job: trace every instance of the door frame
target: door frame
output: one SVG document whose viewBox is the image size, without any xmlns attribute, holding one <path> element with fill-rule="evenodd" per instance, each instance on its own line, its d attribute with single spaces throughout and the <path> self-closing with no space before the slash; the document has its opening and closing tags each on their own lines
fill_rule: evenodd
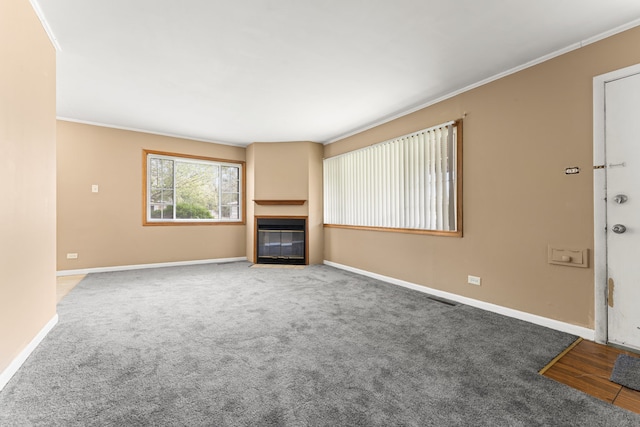
<svg viewBox="0 0 640 427">
<path fill-rule="evenodd" d="M 594 301 L 595 327 L 595 341 L 604 344 L 608 343 L 608 318 L 607 283 L 608 279 L 607 268 L 607 237 L 606 230 L 607 218 L 606 189 L 605 120 L 605 87 L 606 83 L 640 73 L 640 63 L 631 66 L 593 77 L 593 168 L 594 214 L 594 283 L 595 297 Z"/>
</svg>

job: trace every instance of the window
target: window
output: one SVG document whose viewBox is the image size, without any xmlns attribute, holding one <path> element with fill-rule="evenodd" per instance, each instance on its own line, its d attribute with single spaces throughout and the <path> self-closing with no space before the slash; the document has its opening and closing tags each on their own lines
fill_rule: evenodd
<svg viewBox="0 0 640 427">
<path fill-rule="evenodd" d="M 144 174 L 145 216 L 144 225 L 223 223 L 244 223 L 243 163 L 230 161 L 144 150 Z"/>
<path fill-rule="evenodd" d="M 444 235 L 462 236 L 462 121 L 450 122 L 324 160 L 324 221 L 326 227 L 360 228 Z"/>
</svg>

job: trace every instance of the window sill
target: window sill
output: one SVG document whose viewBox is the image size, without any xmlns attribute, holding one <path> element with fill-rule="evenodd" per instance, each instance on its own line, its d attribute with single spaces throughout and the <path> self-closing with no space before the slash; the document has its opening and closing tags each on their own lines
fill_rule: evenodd
<svg viewBox="0 0 640 427">
<path fill-rule="evenodd" d="M 417 229 L 397 228 L 383 227 L 361 226 L 330 224 L 323 224 L 324 228 L 335 228 L 359 230 L 372 231 L 390 232 L 410 234 L 414 234 L 429 235 L 447 237 L 463 237 L 463 234 L 461 230 L 457 231 L 447 231 L 433 230 Z"/>
</svg>

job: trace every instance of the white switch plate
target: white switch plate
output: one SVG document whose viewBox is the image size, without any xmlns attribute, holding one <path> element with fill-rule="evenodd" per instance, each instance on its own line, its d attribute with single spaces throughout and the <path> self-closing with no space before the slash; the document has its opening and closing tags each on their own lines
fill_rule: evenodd
<svg viewBox="0 0 640 427">
<path fill-rule="evenodd" d="M 99 191 L 99 186 L 97 184 L 93 184 L 91 188 L 93 193 L 98 193 Z"/>
<path fill-rule="evenodd" d="M 469 275 L 468 278 L 468 283 L 474 285 L 480 286 L 481 284 L 481 278 L 476 276 L 473 276 Z"/>
<path fill-rule="evenodd" d="M 77 259 L 78 257 L 78 253 L 67 253 L 67 259 Z"/>
</svg>

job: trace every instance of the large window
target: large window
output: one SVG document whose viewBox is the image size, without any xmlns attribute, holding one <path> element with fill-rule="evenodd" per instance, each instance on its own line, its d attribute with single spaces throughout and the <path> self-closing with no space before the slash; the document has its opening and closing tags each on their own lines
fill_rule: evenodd
<svg viewBox="0 0 640 427">
<path fill-rule="evenodd" d="M 455 121 L 440 125 L 324 160 L 324 221 L 326 227 L 359 228 L 458 236 L 462 236 L 462 121 Z"/>
<path fill-rule="evenodd" d="M 243 163 L 144 150 L 144 155 L 145 225 L 217 223 L 244 223 L 243 200 Z"/>
</svg>

